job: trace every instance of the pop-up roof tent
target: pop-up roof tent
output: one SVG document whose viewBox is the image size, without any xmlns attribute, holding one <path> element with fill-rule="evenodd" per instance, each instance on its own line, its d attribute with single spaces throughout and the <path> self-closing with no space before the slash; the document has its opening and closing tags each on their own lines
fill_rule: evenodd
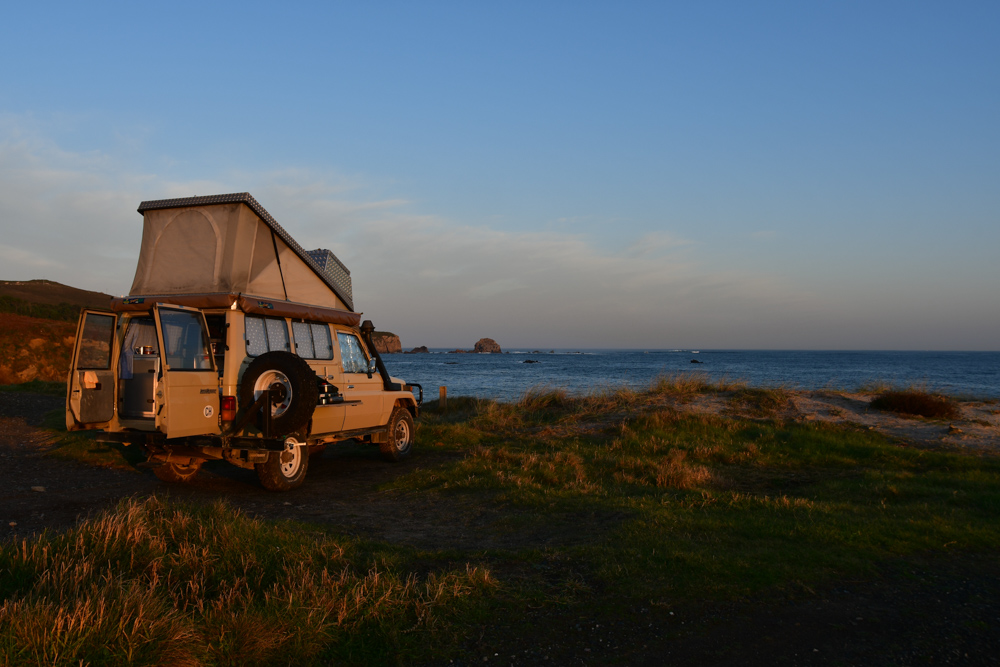
<svg viewBox="0 0 1000 667">
<path fill-rule="evenodd" d="M 236 303 L 246 312 L 263 312 L 313 318 L 356 325 L 361 316 L 354 312 L 350 271 L 328 250 L 305 251 L 249 193 L 228 194 L 141 202 L 138 210 L 144 217 L 141 251 L 129 299 L 115 299 L 114 310 L 139 310 L 154 300 L 201 307 L 229 307 Z"/>
</svg>

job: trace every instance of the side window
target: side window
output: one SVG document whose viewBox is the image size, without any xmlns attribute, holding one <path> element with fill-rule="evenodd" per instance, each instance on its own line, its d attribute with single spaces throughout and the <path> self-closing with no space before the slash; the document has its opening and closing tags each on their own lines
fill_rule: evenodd
<svg viewBox="0 0 1000 667">
<path fill-rule="evenodd" d="M 170 370 L 208 370 L 212 369 L 210 350 L 203 327 L 201 315 L 191 312 L 162 309 L 160 311 L 161 332 L 164 340 L 166 364 Z"/>
<path fill-rule="evenodd" d="M 286 322 L 282 319 L 274 319 L 268 318 L 264 320 L 267 334 L 269 351 L 285 351 L 290 352 L 290 346 Z"/>
<path fill-rule="evenodd" d="M 301 322 L 292 322 L 292 328 L 294 341 L 297 355 L 303 358 L 312 359 L 333 359 L 333 353 L 329 327 L 325 324 Z"/>
<path fill-rule="evenodd" d="M 368 361 L 359 339 L 353 334 L 338 332 L 338 338 L 341 355 L 342 365 L 345 373 L 367 373 L 367 367 Z"/>
<path fill-rule="evenodd" d="M 304 322 L 292 322 L 292 328 L 296 352 L 297 355 L 304 358 L 314 358 L 314 348 L 309 324 Z"/>
<path fill-rule="evenodd" d="M 317 359 L 333 359 L 333 350 L 329 325 L 323 324 L 311 323 L 310 327 L 313 339 L 315 354 Z"/>
<path fill-rule="evenodd" d="M 285 321 L 280 319 L 254 317 L 246 316 L 245 321 L 245 335 L 247 356 L 259 356 L 268 351 L 291 351 Z"/>
</svg>

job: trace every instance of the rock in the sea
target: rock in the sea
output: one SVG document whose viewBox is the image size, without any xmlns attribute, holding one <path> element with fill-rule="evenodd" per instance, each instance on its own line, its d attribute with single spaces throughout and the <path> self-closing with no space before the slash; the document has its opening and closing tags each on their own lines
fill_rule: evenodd
<svg viewBox="0 0 1000 667">
<path fill-rule="evenodd" d="M 376 349 L 381 354 L 386 354 L 401 353 L 402 349 L 400 340 L 398 336 L 390 332 L 382 332 L 376 331 L 372 333 L 372 339 Z"/>
<path fill-rule="evenodd" d="M 409 351 L 405 351 L 404 354 L 429 353 L 429 349 L 425 346 L 419 346 Z"/>
<path fill-rule="evenodd" d="M 496 341 L 490 338 L 482 338 L 475 344 L 473 352 L 478 353 L 502 353 L 502 350 Z"/>
</svg>

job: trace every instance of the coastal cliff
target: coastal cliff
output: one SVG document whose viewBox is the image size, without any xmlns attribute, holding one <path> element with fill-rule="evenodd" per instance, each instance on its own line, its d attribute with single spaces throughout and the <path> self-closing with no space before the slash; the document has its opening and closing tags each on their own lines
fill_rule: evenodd
<svg viewBox="0 0 1000 667">
<path fill-rule="evenodd" d="M 402 348 L 400 339 L 396 334 L 389 332 L 383 332 L 375 331 L 372 335 L 372 339 L 376 349 L 381 354 L 393 354 L 402 352 Z"/>
</svg>

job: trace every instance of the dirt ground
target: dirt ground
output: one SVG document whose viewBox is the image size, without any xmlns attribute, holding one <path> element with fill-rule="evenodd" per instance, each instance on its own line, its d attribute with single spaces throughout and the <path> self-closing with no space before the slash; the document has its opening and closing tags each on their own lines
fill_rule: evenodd
<svg viewBox="0 0 1000 667">
<path fill-rule="evenodd" d="M 517 624 L 501 618 L 465 640 L 466 657 L 455 664 L 572 665 L 1000 665 L 1000 558 L 958 556 L 915 562 L 866 581 L 842 581 L 823 590 L 805 589 L 778 597 L 680 608 L 652 601 L 646 606 L 606 614 L 545 608 L 511 610 Z M 208 463 L 190 485 L 167 485 L 147 471 L 104 469 L 46 456 L 51 437 L 39 427 L 46 412 L 63 407 L 60 397 L 0 392 L 0 537 L 15 541 L 44 531 L 70 528 L 80 517 L 104 509 L 125 497 L 162 494 L 196 503 L 224 499 L 252 515 L 274 519 L 288 518 L 328 525 L 338 531 L 421 548 L 477 552 L 549 545 L 560 540 L 559 534 L 519 535 L 503 528 L 509 510 L 478 501 L 379 491 L 379 487 L 399 475 L 445 463 L 450 455 L 418 448 L 410 459 L 398 465 L 384 463 L 373 449 L 358 445 L 332 448 L 311 461 L 306 485 L 285 495 L 263 491 L 253 472 L 222 463 Z M 978 451 L 1000 449 L 1000 404 L 964 402 L 962 419 L 951 424 L 903 418 L 867 410 L 866 395 L 823 392 L 796 392 L 780 417 L 792 420 L 850 421 L 885 433 L 911 445 L 957 447 Z M 705 394 L 677 407 L 697 412 L 725 410 L 725 398 Z M 615 517 L 593 517 L 595 525 L 613 525 Z M 523 618 L 537 630 L 525 637 Z"/>
</svg>

